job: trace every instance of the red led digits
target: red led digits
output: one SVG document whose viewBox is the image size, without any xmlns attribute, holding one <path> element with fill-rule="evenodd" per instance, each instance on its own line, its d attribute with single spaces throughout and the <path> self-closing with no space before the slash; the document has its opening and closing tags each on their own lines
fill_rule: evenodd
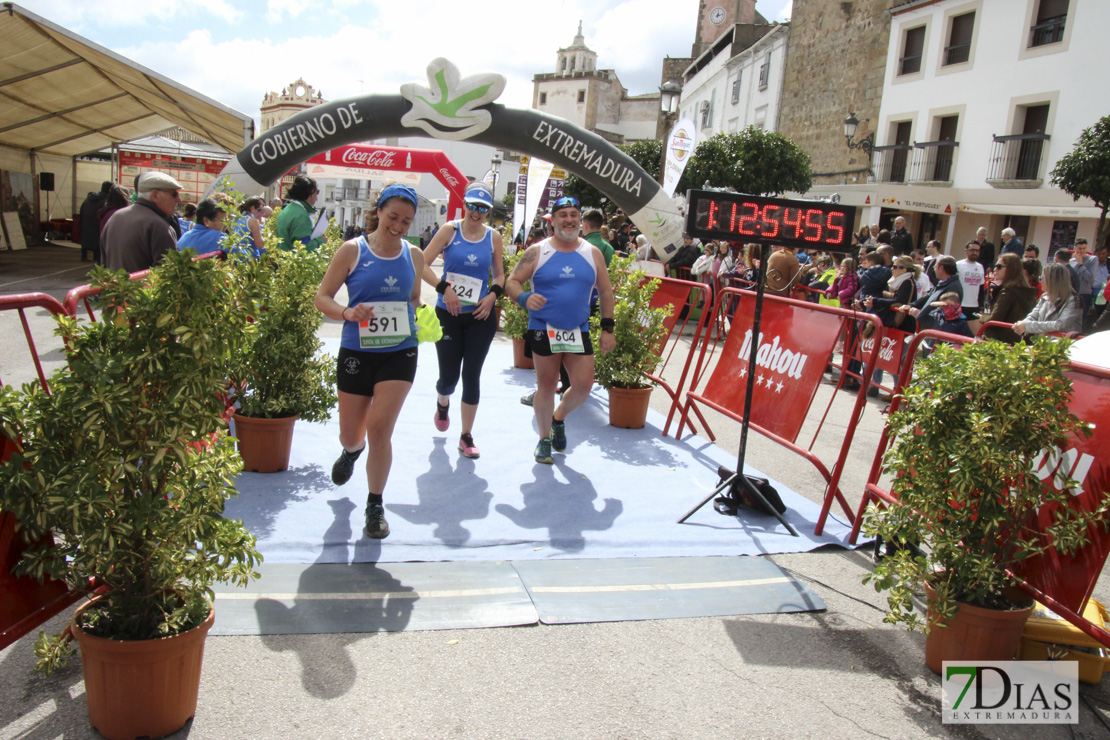
<svg viewBox="0 0 1110 740">
<path fill-rule="evenodd" d="M 754 228 L 750 230 L 745 230 L 745 223 L 749 222 L 753 224 L 759 219 L 760 209 L 755 203 L 745 202 L 739 205 L 742 208 L 752 208 L 752 213 L 748 215 L 743 215 L 739 218 L 737 227 L 735 230 L 739 233 L 746 236 L 752 236 L 758 233 Z"/>
<path fill-rule="evenodd" d="M 800 233 L 802 229 L 802 210 L 798 208 L 785 207 L 782 223 L 788 227 L 792 227 L 792 231 L 787 232 L 784 236 L 794 239 L 800 238 Z M 792 211 L 794 216 L 793 220 L 791 216 Z"/>
<path fill-rule="evenodd" d="M 835 240 L 830 238 L 825 241 L 838 245 L 842 243 L 844 238 L 843 213 L 832 212 L 827 215 L 826 228 L 831 232 L 836 232 Z"/>
<path fill-rule="evenodd" d="M 719 207 L 716 201 L 710 200 L 709 205 L 707 222 L 705 228 L 708 230 L 712 230 L 720 228 L 718 223 L 714 215 L 715 211 L 719 210 Z"/>
<path fill-rule="evenodd" d="M 780 230 L 781 225 L 777 217 L 772 217 L 772 212 L 776 212 L 782 210 L 779 205 L 770 204 L 764 207 L 762 217 L 764 228 L 762 236 L 769 239 L 777 236 Z M 768 233 L 766 228 L 768 224 L 773 224 L 774 229 Z"/>
<path fill-rule="evenodd" d="M 687 217 L 687 229 L 693 235 L 703 239 L 760 240 L 791 247 L 812 248 L 826 248 L 836 251 L 844 250 L 851 237 L 851 227 L 855 220 L 856 211 L 854 207 L 816 201 L 794 200 L 712 191 L 690 190 L 689 195 Z"/>
<path fill-rule="evenodd" d="M 805 226 L 803 237 L 807 242 L 816 242 L 821 240 L 822 226 L 820 219 L 825 213 L 819 209 L 807 209 L 804 222 Z M 818 220 L 815 222 L 810 220 L 816 217 Z M 816 229 L 816 233 L 811 233 L 811 229 Z"/>
</svg>

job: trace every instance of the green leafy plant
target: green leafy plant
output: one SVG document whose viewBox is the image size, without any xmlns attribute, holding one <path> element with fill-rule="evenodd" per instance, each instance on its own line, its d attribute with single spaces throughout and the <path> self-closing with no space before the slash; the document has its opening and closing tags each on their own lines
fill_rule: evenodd
<svg viewBox="0 0 1110 740">
<path fill-rule="evenodd" d="M 1081 197 L 1089 197 L 1100 211 L 1096 234 L 1100 245 L 1108 244 L 1107 214 L 1110 209 L 1110 115 L 1103 117 L 1093 125 L 1082 132 L 1073 150 L 1059 159 L 1050 175 L 1051 183 L 1071 195 L 1076 202 Z"/>
<path fill-rule="evenodd" d="M 879 562 L 865 580 L 888 592 L 887 623 L 903 623 L 910 629 L 928 629 L 953 617 L 960 602 L 988 608 L 1009 608 L 1002 592 L 1017 582 L 1006 573 L 1051 547 L 1070 554 L 1090 541 L 1091 527 L 1106 526 L 1110 501 L 1105 494 L 1092 512 L 1074 506 L 1069 492 L 1077 483 L 1055 474 L 1043 482 L 1037 468 L 1052 470 L 1069 435 L 1089 435 L 1089 430 L 1068 409 L 1072 385 L 1063 372 L 1069 342 L 1043 338 L 1031 345 L 978 342 L 955 348 L 943 344 L 921 364 L 899 407 L 888 419 L 895 440 L 885 460 L 899 504 L 870 511 L 863 530 L 888 542 L 922 546 L 900 548 Z M 926 619 L 915 612 L 911 598 L 927 583 L 937 592 Z M 1045 537 L 1035 527 L 1041 509 L 1052 515 Z"/>
<path fill-rule="evenodd" d="M 667 308 L 652 308 L 651 300 L 659 285 L 659 280 L 647 279 L 643 271 L 629 271 L 632 261 L 630 257 L 615 256 L 609 267 L 609 277 L 614 289 L 615 301 L 614 315 L 616 347 L 608 353 L 595 352 L 595 378 L 603 388 L 641 388 L 650 387 L 645 374 L 654 372 L 663 360 L 658 345 L 664 338 L 664 321 L 668 314 Z M 589 321 L 595 349 L 600 344 L 600 315 L 593 315 Z"/>
<path fill-rule="evenodd" d="M 226 407 L 225 367 L 252 331 L 235 308 L 235 282 L 226 265 L 213 260 L 194 261 L 177 251 L 168 253 L 146 282 L 129 281 L 124 273 L 95 269 L 92 283 L 101 287 L 99 323 L 58 318 L 68 363 L 49 379 L 50 395 L 36 382 L 16 389 L 0 387 L 0 426 L 17 448 L 8 464 L 0 466 L 0 508 L 18 518 L 19 533 L 29 545 L 17 571 L 37 578 L 54 577 L 82 594 L 102 585 L 108 591 L 87 613 L 82 628 L 96 636 L 137 641 L 180 633 L 199 624 L 208 616 L 213 582 L 247 583 L 260 559 L 253 535 L 239 522 L 223 518 L 225 500 L 237 494 L 232 481 L 242 468 L 222 415 Z M 42 669 L 53 670 L 71 653 L 63 638 L 41 635 L 36 649 Z"/>
<path fill-rule="evenodd" d="M 326 421 L 337 401 L 334 376 L 334 359 L 322 351 L 322 343 L 316 336 L 324 316 L 314 308 L 314 297 L 332 256 L 342 240 L 334 222 L 327 228 L 325 244 L 312 252 L 299 245 L 289 251 L 281 250 L 271 224 L 277 219 L 270 218 L 263 233 L 266 252 L 258 261 L 239 254 L 230 259 L 239 289 L 236 299 L 242 310 L 252 318 L 254 331 L 247 338 L 243 352 L 232 360 L 229 373 L 236 386 L 240 415 L 257 418 L 281 418 L 295 415 L 312 422 Z"/>
<path fill-rule="evenodd" d="M 501 323 L 502 330 L 507 337 L 514 339 L 523 339 L 527 330 L 528 318 L 528 311 L 521 307 L 506 294 L 499 300 L 502 312 Z M 510 255 L 507 250 L 503 250 L 503 260 L 504 274 L 508 277 L 519 261 L 523 251 Z M 523 284 L 525 290 L 530 290 L 530 283 Z"/>
<path fill-rule="evenodd" d="M 787 191 L 804 192 L 809 191 L 812 177 L 809 154 L 780 133 L 749 127 L 737 133 L 719 133 L 699 143 L 681 179 L 678 190 L 684 192 L 690 188 L 700 188 L 707 182 L 714 187 L 730 188 L 739 192 L 761 195 L 776 195 Z"/>
</svg>

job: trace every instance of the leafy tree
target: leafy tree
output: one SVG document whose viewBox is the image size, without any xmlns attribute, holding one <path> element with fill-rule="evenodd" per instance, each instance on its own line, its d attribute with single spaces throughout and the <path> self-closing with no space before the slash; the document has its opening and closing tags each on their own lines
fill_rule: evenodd
<svg viewBox="0 0 1110 740">
<path fill-rule="evenodd" d="M 1110 209 L 1110 115 L 1103 117 L 1096 123 L 1082 132 L 1073 150 L 1059 159 L 1050 176 L 1051 182 L 1077 200 L 1081 197 L 1089 197 L 1101 211 L 1097 231 L 1099 244 L 1106 245 L 1108 240 L 1106 229 L 1107 214 Z"/>
<path fill-rule="evenodd" d="M 679 193 L 691 188 L 702 188 L 707 182 L 711 187 L 726 188 L 755 195 L 778 195 L 786 191 L 806 192 L 811 186 L 810 156 L 805 151 L 779 133 L 749 127 L 738 133 L 719 133 L 698 144 L 679 184 Z"/>
<path fill-rule="evenodd" d="M 657 182 L 659 177 L 663 147 L 663 142 L 655 140 L 638 140 L 623 144 L 619 148 L 630 157 Z M 583 208 L 592 207 L 600 208 L 607 213 L 613 213 L 617 208 L 616 204 L 607 196 L 581 177 L 568 173 L 564 186 L 564 195 L 577 198 L 582 204 Z"/>
</svg>

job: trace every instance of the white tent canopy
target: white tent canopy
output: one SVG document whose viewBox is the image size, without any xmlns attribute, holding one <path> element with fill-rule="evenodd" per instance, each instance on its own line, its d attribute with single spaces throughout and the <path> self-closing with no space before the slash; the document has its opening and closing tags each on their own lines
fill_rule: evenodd
<svg viewBox="0 0 1110 740">
<path fill-rule="evenodd" d="M 9 149 L 4 160 L 16 153 L 70 157 L 109 148 L 112 144 L 153 134 L 177 125 L 234 153 L 254 136 L 253 118 L 229 108 L 9 2 L 0 3 L 0 146 Z"/>
</svg>

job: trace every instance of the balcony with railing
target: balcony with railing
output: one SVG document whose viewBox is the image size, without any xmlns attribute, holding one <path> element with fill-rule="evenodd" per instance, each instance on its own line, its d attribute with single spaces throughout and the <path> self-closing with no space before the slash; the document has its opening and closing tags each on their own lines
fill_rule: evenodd
<svg viewBox="0 0 1110 740">
<path fill-rule="evenodd" d="M 1066 15 L 1062 15 L 1046 19 L 1031 27 L 1030 43 L 1030 47 L 1036 47 L 1059 42 L 1063 40 L 1066 21 Z"/>
<path fill-rule="evenodd" d="M 945 47 L 945 65 L 951 65 L 964 63 L 968 61 L 970 57 L 971 43 L 966 43 L 956 44 Z"/>
<path fill-rule="evenodd" d="M 1035 133 L 1003 136 L 994 135 L 988 166 L 987 183 L 996 188 L 1036 188 L 1043 184 L 1043 159 L 1046 143 L 1051 139 L 1048 134 Z"/>
<path fill-rule="evenodd" d="M 952 186 L 952 167 L 958 142 L 943 140 L 931 142 L 915 142 L 913 149 L 913 156 L 908 181 L 914 184 L 944 186 Z"/>
<path fill-rule="evenodd" d="M 876 181 L 888 183 L 904 183 L 914 147 L 908 144 L 894 144 L 896 145 L 878 146 L 873 148 L 873 168 Z"/>
</svg>

